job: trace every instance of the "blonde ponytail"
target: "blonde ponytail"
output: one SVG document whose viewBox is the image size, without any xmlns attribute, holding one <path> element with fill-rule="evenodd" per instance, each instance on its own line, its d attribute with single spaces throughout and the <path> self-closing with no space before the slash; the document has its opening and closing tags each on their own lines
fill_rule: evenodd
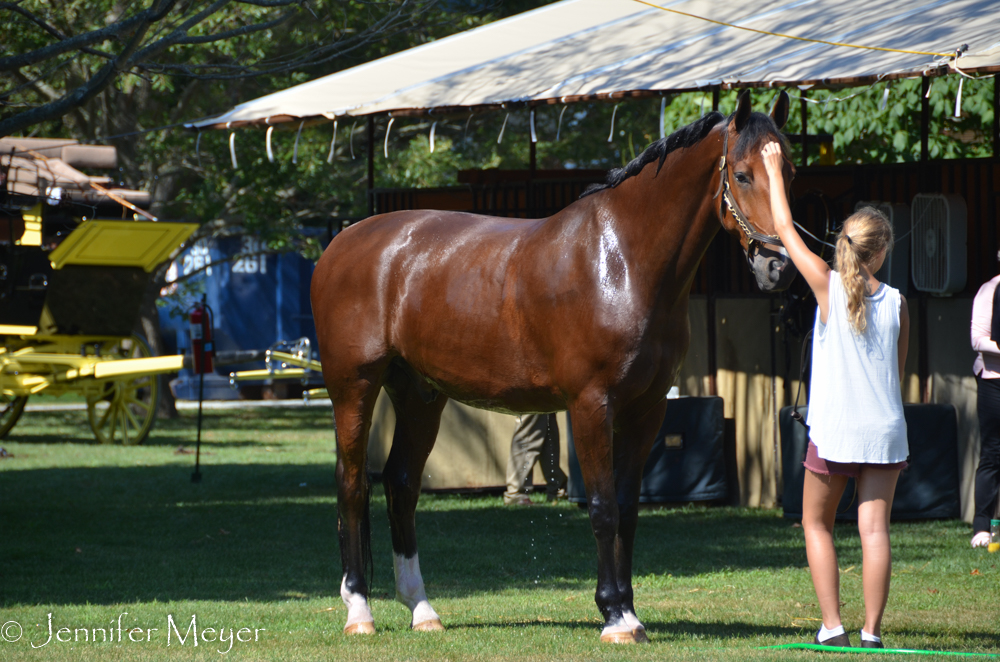
<svg viewBox="0 0 1000 662">
<path fill-rule="evenodd" d="M 834 263 L 834 269 L 839 273 L 846 292 L 848 320 L 856 334 L 863 334 L 867 326 L 867 303 L 865 297 L 867 285 L 866 279 L 861 270 L 862 265 L 869 266 L 873 265 L 875 259 L 883 250 L 891 251 L 894 242 L 893 229 L 886 216 L 874 207 L 865 207 L 856 212 L 846 220 L 837 239 Z"/>
</svg>

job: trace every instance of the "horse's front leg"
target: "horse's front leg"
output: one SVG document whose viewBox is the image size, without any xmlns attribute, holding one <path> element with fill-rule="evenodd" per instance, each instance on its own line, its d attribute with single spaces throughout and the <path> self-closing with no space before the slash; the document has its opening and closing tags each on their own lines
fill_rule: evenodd
<svg viewBox="0 0 1000 662">
<path fill-rule="evenodd" d="M 605 621 L 600 641 L 615 643 L 635 643 L 631 627 L 624 618 L 615 565 L 615 544 L 619 526 L 619 509 L 615 494 L 612 443 L 612 422 L 606 393 L 581 397 L 570 406 L 570 412 L 575 446 L 586 490 L 590 520 L 597 545 L 598 561 L 598 579 L 595 601 Z"/>
<path fill-rule="evenodd" d="M 614 465 L 617 501 L 620 515 L 618 531 L 615 541 L 616 578 L 620 596 L 623 616 L 637 643 L 649 643 L 644 627 L 637 617 L 634 605 L 632 581 L 632 568 L 635 532 L 637 527 L 642 475 L 651 447 L 662 424 L 667 404 L 664 398 L 646 413 L 634 418 L 625 414 L 619 417 L 619 423 L 614 435 Z"/>
</svg>

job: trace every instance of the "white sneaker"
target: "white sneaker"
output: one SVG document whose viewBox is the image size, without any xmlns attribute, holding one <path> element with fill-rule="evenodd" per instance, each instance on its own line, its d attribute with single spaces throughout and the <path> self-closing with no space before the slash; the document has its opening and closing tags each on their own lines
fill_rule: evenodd
<svg viewBox="0 0 1000 662">
<path fill-rule="evenodd" d="M 973 548 L 980 547 L 987 547 L 991 541 L 991 533 L 984 531 L 982 531 L 975 534 L 971 540 L 971 545 Z"/>
</svg>

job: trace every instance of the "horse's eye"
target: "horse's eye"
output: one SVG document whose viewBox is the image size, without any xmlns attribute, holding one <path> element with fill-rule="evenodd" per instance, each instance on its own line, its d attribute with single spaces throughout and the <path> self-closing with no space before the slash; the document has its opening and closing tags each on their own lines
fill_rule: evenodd
<svg viewBox="0 0 1000 662">
<path fill-rule="evenodd" d="M 749 180 L 747 176 L 742 172 L 736 172 L 734 176 L 738 183 L 744 185 L 749 184 Z"/>
</svg>

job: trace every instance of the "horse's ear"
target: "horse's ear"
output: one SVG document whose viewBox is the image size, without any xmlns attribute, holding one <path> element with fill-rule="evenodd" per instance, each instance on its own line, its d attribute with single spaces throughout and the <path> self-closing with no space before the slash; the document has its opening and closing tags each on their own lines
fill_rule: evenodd
<svg viewBox="0 0 1000 662">
<path fill-rule="evenodd" d="M 781 91 L 777 97 L 772 108 L 770 115 L 778 129 L 781 130 L 787 121 L 789 112 L 789 96 L 785 91 Z"/>
<path fill-rule="evenodd" d="M 749 119 L 752 111 L 751 96 L 750 90 L 748 89 L 740 93 L 737 103 L 737 108 L 734 114 L 734 124 L 737 132 L 742 131 Z"/>
</svg>

